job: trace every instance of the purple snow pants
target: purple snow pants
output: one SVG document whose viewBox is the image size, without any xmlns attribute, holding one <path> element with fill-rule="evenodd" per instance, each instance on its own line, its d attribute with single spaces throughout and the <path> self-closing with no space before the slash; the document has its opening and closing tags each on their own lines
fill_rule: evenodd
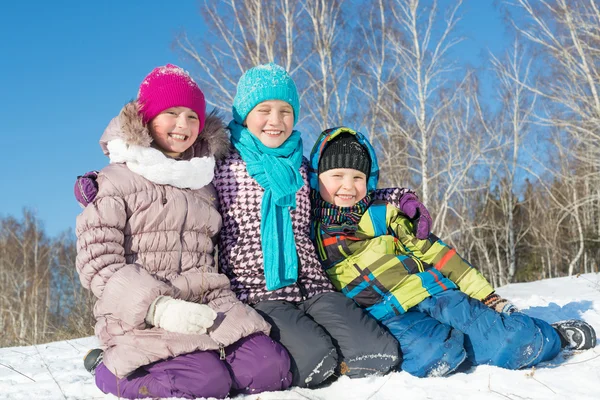
<svg viewBox="0 0 600 400">
<path fill-rule="evenodd" d="M 224 398 L 229 394 L 250 394 L 287 389 L 291 383 L 290 360 L 286 350 L 281 345 L 262 333 L 256 333 L 240 340 L 225 349 L 226 359 L 220 361 L 218 351 L 200 351 L 157 362 L 140 368 L 125 378 L 119 379 L 101 363 L 95 370 L 96 385 L 105 393 L 128 399 L 176 397 L 185 398 L 211 397 Z"/>
</svg>

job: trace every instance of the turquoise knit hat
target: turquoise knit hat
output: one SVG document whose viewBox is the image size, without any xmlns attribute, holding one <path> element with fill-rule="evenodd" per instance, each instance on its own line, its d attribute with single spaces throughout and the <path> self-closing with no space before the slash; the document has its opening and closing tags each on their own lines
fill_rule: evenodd
<svg viewBox="0 0 600 400">
<path fill-rule="evenodd" d="M 287 102 L 292 106 L 294 113 L 294 125 L 296 125 L 299 116 L 300 106 L 298 92 L 294 82 L 285 69 L 274 63 L 269 63 L 251 68 L 243 74 L 238 83 L 236 95 L 234 99 L 232 110 L 234 120 L 242 125 L 247 116 L 255 106 L 264 101 L 273 100 L 279 100 Z"/>
</svg>

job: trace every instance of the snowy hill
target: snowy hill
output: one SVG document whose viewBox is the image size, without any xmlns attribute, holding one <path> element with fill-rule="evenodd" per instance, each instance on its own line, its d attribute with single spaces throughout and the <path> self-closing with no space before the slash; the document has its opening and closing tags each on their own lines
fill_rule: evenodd
<svg viewBox="0 0 600 400">
<path fill-rule="evenodd" d="M 404 372 L 393 373 L 386 376 L 353 380 L 343 377 L 330 386 L 318 390 L 294 389 L 284 392 L 274 392 L 235 398 L 244 400 L 307 399 L 311 400 L 330 399 L 384 400 L 391 399 L 556 399 L 600 399 L 600 344 L 593 349 L 580 352 L 562 352 L 557 358 L 532 370 L 510 371 L 494 367 L 481 366 L 444 378 L 415 378 Z M 116 397 L 103 394 L 95 385 L 91 376 L 83 369 L 82 358 L 87 350 L 98 345 L 94 337 L 26 347 L 0 348 L 0 399 L 116 399 Z M 600 274 L 587 274 L 579 277 L 561 278 L 511 285 L 499 289 L 498 293 L 511 300 L 522 310 L 528 314 L 551 322 L 572 318 L 581 318 L 590 322 L 600 334 Z"/>
</svg>

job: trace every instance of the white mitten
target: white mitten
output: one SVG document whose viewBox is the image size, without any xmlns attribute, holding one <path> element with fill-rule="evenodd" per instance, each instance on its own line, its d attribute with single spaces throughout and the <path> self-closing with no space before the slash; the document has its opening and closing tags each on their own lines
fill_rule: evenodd
<svg viewBox="0 0 600 400">
<path fill-rule="evenodd" d="M 206 330 L 212 326 L 217 315 L 217 313 L 207 305 L 189 302 L 167 296 L 159 296 L 150 307 L 145 321 L 152 325 L 162 328 L 168 331 L 187 334 L 201 334 L 206 333 Z"/>
</svg>

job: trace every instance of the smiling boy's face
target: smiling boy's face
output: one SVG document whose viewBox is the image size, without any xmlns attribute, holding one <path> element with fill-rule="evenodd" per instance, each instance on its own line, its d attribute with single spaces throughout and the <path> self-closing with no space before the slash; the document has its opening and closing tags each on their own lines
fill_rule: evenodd
<svg viewBox="0 0 600 400">
<path fill-rule="evenodd" d="M 294 126 L 294 112 L 292 107 L 289 103 L 279 100 L 269 100 L 260 103 L 254 107 L 247 117 L 245 123 L 249 131 L 260 140 L 263 145 L 270 148 L 278 148 L 290 137 Z"/>
<path fill-rule="evenodd" d="M 336 168 L 325 171 L 319 174 L 319 192 L 323 200 L 340 207 L 349 207 L 354 205 L 365 197 L 367 193 L 367 176 L 362 172 L 354 169 L 346 168 Z"/>
<path fill-rule="evenodd" d="M 176 157 L 193 145 L 199 134 L 200 122 L 197 113 L 187 107 L 172 107 L 163 111 L 151 120 L 148 125 L 150 133 L 157 147 L 165 154 L 172 157 Z"/>
</svg>

